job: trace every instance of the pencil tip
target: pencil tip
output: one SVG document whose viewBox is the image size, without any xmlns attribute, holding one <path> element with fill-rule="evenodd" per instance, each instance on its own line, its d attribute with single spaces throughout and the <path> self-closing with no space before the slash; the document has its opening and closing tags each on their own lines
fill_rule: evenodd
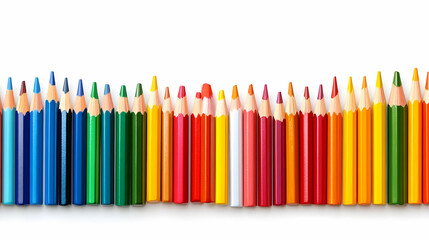
<svg viewBox="0 0 429 240">
<path fill-rule="evenodd" d="M 225 98 L 224 92 L 225 91 L 221 90 L 219 92 L 218 100 L 224 100 Z"/>
<path fill-rule="evenodd" d="M 239 96 L 238 92 L 237 85 L 235 85 L 233 86 L 232 97 L 233 101 L 234 100 L 238 98 Z"/>
<path fill-rule="evenodd" d="M 63 87 L 63 91 L 64 93 L 68 93 L 69 91 L 68 78 L 65 78 L 64 80 Z"/>
<path fill-rule="evenodd" d="M 377 76 L 376 87 L 378 88 L 382 88 L 382 80 L 381 73 L 382 72 L 378 71 Z"/>
<path fill-rule="evenodd" d="M 169 87 L 165 87 L 164 99 L 166 99 L 170 98 L 170 96 Z"/>
<path fill-rule="evenodd" d="M 350 75 L 348 85 L 347 91 L 348 89 L 348 93 L 353 93 L 351 92 L 355 89 L 353 89 L 352 77 Z"/>
<path fill-rule="evenodd" d="M 293 95 L 294 97 L 294 94 L 292 82 L 289 82 L 288 89 L 288 95 L 292 97 Z"/>
<path fill-rule="evenodd" d="M 12 90 L 13 88 L 12 84 L 12 80 L 10 76 L 8 79 L 7 90 Z"/>
<path fill-rule="evenodd" d="M 97 84 L 96 82 L 93 82 L 92 86 L 91 95 L 90 97 L 93 98 L 98 99 L 98 95 Z"/>
<path fill-rule="evenodd" d="M 186 93 L 185 86 L 180 86 L 179 89 L 178 97 L 179 99 L 185 97 L 186 95 Z"/>
<path fill-rule="evenodd" d="M 124 85 L 122 85 L 120 91 L 120 97 L 127 97 L 127 95 L 126 86 Z"/>
<path fill-rule="evenodd" d="M 413 76 L 412 80 L 415 81 L 419 81 L 418 70 L 417 68 L 414 68 Z"/>
<path fill-rule="evenodd" d="M 202 88 L 201 92 L 203 97 L 207 98 L 211 98 L 213 94 L 212 91 L 211 85 L 206 83 L 204 83 L 202 87 Z"/>
<path fill-rule="evenodd" d="M 305 99 L 309 99 L 310 95 L 309 97 L 309 91 L 308 86 L 306 86 L 304 92 L 304 97 Z"/>
<path fill-rule="evenodd" d="M 157 90 L 158 90 L 157 79 L 157 77 L 155 76 L 153 76 L 151 88 L 151 92 L 153 92 Z"/>
<path fill-rule="evenodd" d="M 109 84 L 105 84 L 104 93 L 104 95 L 106 95 L 110 93 L 110 85 Z"/>
<path fill-rule="evenodd" d="M 283 103 L 282 93 L 280 92 L 278 92 L 277 97 L 276 103 L 280 104 Z"/>
<path fill-rule="evenodd" d="M 38 77 L 36 77 L 34 82 L 33 93 L 37 93 L 36 94 L 40 93 L 40 86 Z"/>
<path fill-rule="evenodd" d="M 395 71 L 394 76 L 393 84 L 398 87 L 402 86 L 402 84 L 399 72 L 397 71 Z"/>
<path fill-rule="evenodd" d="M 202 97 L 202 96 L 201 92 L 196 92 L 196 97 L 197 99 L 201 99 Z"/>
<path fill-rule="evenodd" d="M 332 89 L 331 98 L 333 98 L 337 96 L 338 95 L 338 91 L 337 82 L 336 76 L 334 76 L 333 81 Z"/>
<path fill-rule="evenodd" d="M 84 94 L 84 92 L 82 80 L 81 78 L 78 83 L 77 96 L 83 96 Z"/>
<path fill-rule="evenodd" d="M 26 86 L 25 81 L 22 81 L 21 85 L 20 94 L 19 93 L 20 96 L 28 91 L 26 91 Z"/>
<path fill-rule="evenodd" d="M 323 87 L 321 83 L 319 86 L 319 90 L 317 100 L 320 100 L 324 98 Z"/>
<path fill-rule="evenodd" d="M 50 74 L 50 79 L 49 84 L 51 85 L 55 85 L 55 80 L 54 73 L 52 70 Z"/>
<path fill-rule="evenodd" d="M 366 76 L 363 77 L 362 88 L 360 89 L 364 89 L 368 87 L 367 86 Z"/>
<path fill-rule="evenodd" d="M 248 94 L 250 95 L 254 95 L 253 85 L 251 83 L 248 88 Z"/>
<path fill-rule="evenodd" d="M 136 97 L 138 97 L 142 95 L 143 94 L 142 85 L 141 83 L 137 83 L 136 87 L 135 96 Z"/>
<path fill-rule="evenodd" d="M 269 97 L 268 94 L 267 84 L 265 84 L 264 87 L 262 99 L 264 100 L 268 100 Z"/>
</svg>

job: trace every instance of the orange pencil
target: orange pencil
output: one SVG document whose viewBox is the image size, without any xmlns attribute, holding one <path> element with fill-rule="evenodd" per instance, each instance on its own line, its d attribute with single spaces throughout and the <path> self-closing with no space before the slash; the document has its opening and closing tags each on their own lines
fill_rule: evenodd
<svg viewBox="0 0 429 240">
<path fill-rule="evenodd" d="M 213 104 L 213 95 L 211 87 L 209 84 L 203 84 L 202 89 L 203 102 L 202 103 L 201 131 L 201 198 L 200 202 L 205 203 L 215 202 L 215 110 Z"/>
<path fill-rule="evenodd" d="M 299 204 L 299 141 L 299 119 L 296 102 L 294 95 L 293 87 L 291 82 L 289 82 L 288 92 L 285 109 L 286 117 L 286 180 L 286 204 Z"/>
<path fill-rule="evenodd" d="M 162 171 L 161 190 L 162 188 L 161 197 L 161 202 L 172 202 L 173 198 L 173 110 L 169 90 L 167 86 L 165 89 L 164 99 L 161 118 L 162 124 L 162 161 L 161 165 L 162 167 Z"/>
</svg>

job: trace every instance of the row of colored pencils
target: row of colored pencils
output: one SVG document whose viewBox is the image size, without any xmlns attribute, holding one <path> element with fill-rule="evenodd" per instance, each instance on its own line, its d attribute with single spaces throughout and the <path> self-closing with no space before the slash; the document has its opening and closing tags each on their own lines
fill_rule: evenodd
<svg viewBox="0 0 429 240">
<path fill-rule="evenodd" d="M 40 92 L 39 80 L 35 80 L 32 100 L 29 106 L 25 82 L 22 83 L 17 105 L 14 100 L 12 82 L 9 77 L 3 109 L 1 113 L 2 155 L 1 197 L 3 204 L 43 204 L 49 205 L 90 204 L 140 205 L 149 202 L 162 202 L 187 203 L 189 195 L 191 202 L 226 204 L 236 207 L 264 206 L 292 204 L 328 204 L 332 205 L 429 203 L 429 72 L 423 99 L 420 90 L 418 71 L 414 69 L 410 96 L 407 104 L 399 73 L 395 72 L 389 102 L 386 104 L 380 71 L 378 75 L 373 103 L 371 104 L 365 76 L 357 103 L 351 76 L 348 83 L 344 111 L 341 110 L 337 81 L 334 76 L 330 105 L 327 112 L 322 84 L 320 86 L 314 110 L 311 105 L 309 89 L 305 87 L 303 102 L 298 112 L 293 88 L 290 82 L 285 104 L 282 94 L 278 92 L 273 114 L 271 108 L 266 84 L 258 110 L 252 84 L 242 107 L 236 84 L 233 88 L 229 111 L 223 89 L 219 92 L 217 103 L 213 98 L 211 85 L 203 84 L 201 92 L 197 92 L 190 115 L 184 86 L 180 87 L 176 104 L 173 109 L 169 88 L 165 89 L 163 105 L 161 104 L 156 77 L 153 77 L 148 102 L 146 106 L 141 83 L 137 85 L 133 105 L 130 109 L 126 87 L 121 87 L 117 107 L 115 112 L 109 85 L 105 86 L 103 99 L 100 106 L 97 84 L 93 83 L 88 106 L 86 105 L 82 81 L 79 81 L 75 105 L 72 106 L 67 77 L 64 81 L 61 97 L 58 98 L 54 74 L 51 74 L 44 108 Z"/>
</svg>

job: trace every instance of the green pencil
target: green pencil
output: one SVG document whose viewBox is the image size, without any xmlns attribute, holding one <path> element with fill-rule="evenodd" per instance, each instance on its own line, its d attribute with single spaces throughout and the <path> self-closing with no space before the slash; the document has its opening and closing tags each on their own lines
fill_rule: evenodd
<svg viewBox="0 0 429 240">
<path fill-rule="evenodd" d="M 407 110 L 407 104 L 404 93 L 399 73 L 395 71 L 394 78 L 389 100 L 387 116 L 388 116 L 388 204 L 403 204 L 407 203 L 407 126 L 407 119 L 408 115 Z"/>
<path fill-rule="evenodd" d="M 147 203 L 146 202 L 146 137 L 147 113 L 143 94 L 142 85 L 139 83 L 136 88 L 136 92 L 131 115 L 132 129 L 132 154 L 131 163 L 132 193 L 131 204 L 135 205 Z"/>
<path fill-rule="evenodd" d="M 130 110 L 127 96 L 126 87 L 122 84 L 120 92 L 120 96 L 118 100 L 118 105 L 116 115 L 116 205 L 120 206 L 129 205 L 130 203 L 130 163 L 131 163 L 130 159 L 131 155 L 130 152 L 131 148 L 130 144 L 131 136 L 131 130 L 130 126 L 131 120 Z"/>
<path fill-rule="evenodd" d="M 88 107 L 87 120 L 87 204 L 100 204 L 100 141 L 101 119 L 100 106 L 98 97 L 97 84 L 94 82 L 92 86 L 91 94 L 89 103 Z"/>
</svg>

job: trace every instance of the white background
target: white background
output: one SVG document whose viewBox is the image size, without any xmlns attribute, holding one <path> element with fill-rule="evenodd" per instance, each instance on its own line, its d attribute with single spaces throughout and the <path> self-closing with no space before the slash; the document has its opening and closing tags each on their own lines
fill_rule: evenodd
<svg viewBox="0 0 429 240">
<path fill-rule="evenodd" d="M 333 75 L 337 75 L 341 99 L 344 100 L 348 76 L 353 76 L 355 89 L 360 89 L 362 78 L 366 74 L 372 100 L 377 71 L 381 70 L 388 98 L 394 70 L 400 71 L 407 98 L 414 66 L 419 68 L 422 90 L 429 66 L 429 46 L 428 3 L 422 1 L 369 1 L 347 2 L 339 1 L 195 1 L 69 1 L 1 1 L 0 6 L 0 92 L 3 100 L 7 77 L 13 77 L 15 97 L 19 92 L 20 81 L 27 81 L 29 93 L 32 89 L 34 77 L 39 76 L 44 97 L 50 71 L 54 69 L 59 92 L 64 77 L 68 77 L 74 102 L 78 79 L 83 78 L 88 99 L 91 83 L 97 80 L 100 98 L 104 83 L 110 83 L 115 103 L 119 92 L 120 85 L 125 83 L 130 97 L 134 95 L 135 83 L 142 82 L 147 101 L 152 76 L 157 74 L 161 97 L 165 86 L 170 87 L 174 105 L 179 85 L 186 85 L 190 110 L 195 93 L 204 82 L 212 83 L 215 96 L 223 88 L 229 101 L 233 83 L 238 85 L 243 103 L 249 83 L 254 84 L 257 100 L 261 98 L 263 84 L 268 84 L 272 105 L 277 91 L 287 92 L 287 83 L 292 80 L 299 108 L 305 84 L 309 86 L 313 104 L 320 83 L 324 84 L 325 94 L 329 100 Z M 265 239 L 271 237 L 292 239 L 315 237 L 319 238 L 394 237 L 426 236 L 429 217 L 429 208 L 425 206 L 371 206 L 367 207 L 297 206 L 237 209 L 222 206 L 191 204 L 180 206 L 169 204 L 149 204 L 144 207 L 32 207 L 0 206 L 0 233 L 2 238 L 23 237 L 39 238 L 54 237 L 99 237 L 116 239 L 135 238 L 155 239 L 167 237 L 206 238 L 246 237 Z"/>
</svg>

